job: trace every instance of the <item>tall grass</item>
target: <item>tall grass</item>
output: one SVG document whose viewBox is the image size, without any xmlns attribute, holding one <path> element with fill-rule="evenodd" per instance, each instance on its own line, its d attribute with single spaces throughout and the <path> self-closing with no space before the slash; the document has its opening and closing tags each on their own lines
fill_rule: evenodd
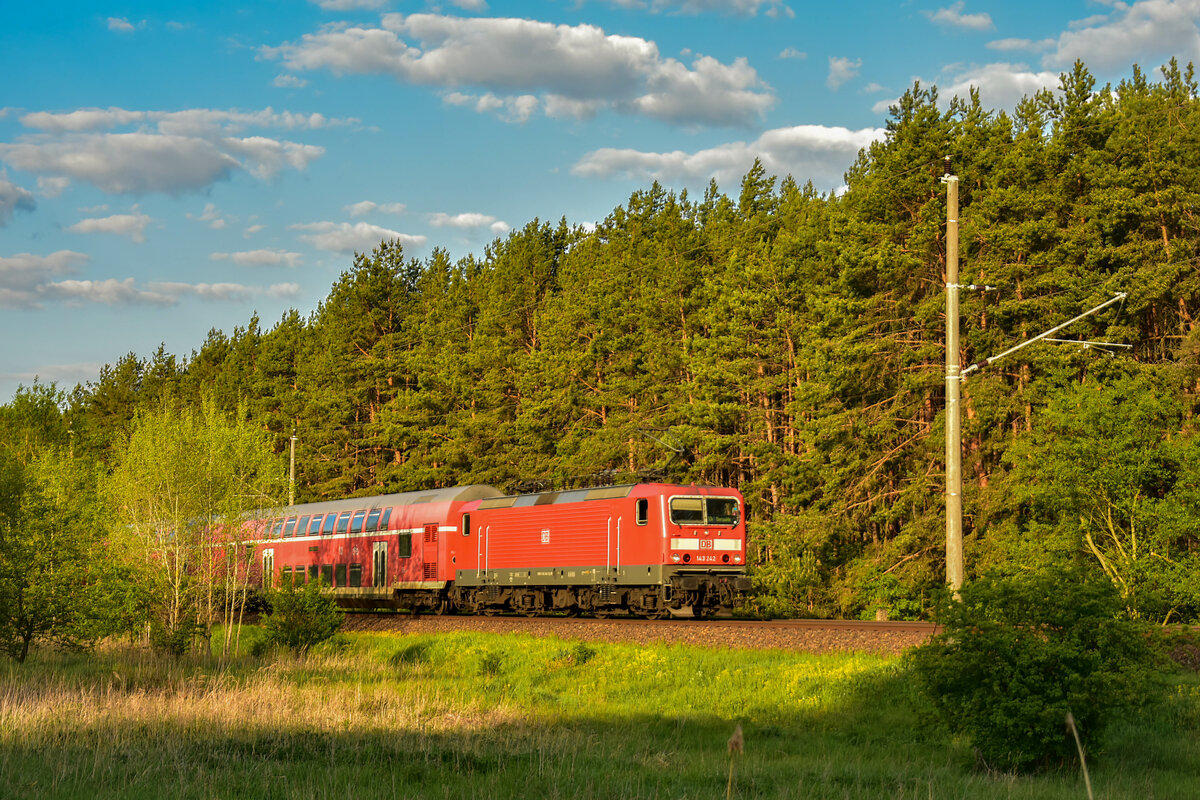
<svg viewBox="0 0 1200 800">
<path fill-rule="evenodd" d="M 1033 779 L 976 773 L 969 750 L 919 723 L 920 713 L 896 660 L 881 657 L 714 650 L 687 647 L 584 644 L 550 639 L 458 633 L 438 636 L 352 635 L 301 658 L 238 656 L 224 668 L 202 659 L 175 661 L 115 648 L 92 657 L 43 656 L 24 666 L 0 669 L 0 797 L 200 797 L 511 798 L 771 797 L 835 798 L 926 797 L 1076 798 L 1084 796 L 1077 769 Z M 1193 726 L 1200 717 L 1198 681 L 1183 678 L 1166 709 L 1119 725 L 1105 761 L 1090 766 L 1098 797 L 1183 797 L 1191 794 L 1200 766 Z M 740 723 L 745 745 L 731 781 L 729 735 Z"/>
</svg>

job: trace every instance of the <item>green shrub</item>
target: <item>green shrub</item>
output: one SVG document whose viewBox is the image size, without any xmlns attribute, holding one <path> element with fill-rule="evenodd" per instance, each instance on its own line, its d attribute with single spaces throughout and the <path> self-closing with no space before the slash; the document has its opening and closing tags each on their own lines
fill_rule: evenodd
<svg viewBox="0 0 1200 800">
<path fill-rule="evenodd" d="M 1064 724 L 1069 711 L 1073 715 L 1086 748 L 1095 753 L 1105 726 L 1118 711 L 1146 701 L 1152 694 L 1152 668 L 1161 657 L 1151 644 L 1147 630 L 1124 617 L 1120 598 L 1109 582 L 1094 582 L 1081 573 L 981 579 L 962 588 L 960 602 L 946 601 L 940 616 L 944 631 L 910 654 L 909 663 L 919 691 L 929 700 L 932 711 L 953 731 L 968 737 L 982 763 L 989 769 L 1023 771 L 1060 764 L 1076 758 L 1075 744 Z"/>
<path fill-rule="evenodd" d="M 330 639 L 341 628 L 343 613 L 338 607 L 331 593 L 325 590 L 320 582 L 314 581 L 297 588 L 287 583 L 266 595 L 272 611 L 262 620 L 267 635 L 264 641 L 269 645 L 281 645 L 296 653 L 303 653 L 313 646 Z"/>
</svg>

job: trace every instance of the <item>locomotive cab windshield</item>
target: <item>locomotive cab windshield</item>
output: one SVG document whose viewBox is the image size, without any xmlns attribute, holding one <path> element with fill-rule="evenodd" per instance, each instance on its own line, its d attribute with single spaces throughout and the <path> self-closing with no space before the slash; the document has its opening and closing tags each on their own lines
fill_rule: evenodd
<svg viewBox="0 0 1200 800">
<path fill-rule="evenodd" d="M 737 499 L 730 497 L 675 497 L 670 499 L 670 516 L 672 524 L 690 526 L 736 526 L 740 520 L 740 511 Z"/>
</svg>

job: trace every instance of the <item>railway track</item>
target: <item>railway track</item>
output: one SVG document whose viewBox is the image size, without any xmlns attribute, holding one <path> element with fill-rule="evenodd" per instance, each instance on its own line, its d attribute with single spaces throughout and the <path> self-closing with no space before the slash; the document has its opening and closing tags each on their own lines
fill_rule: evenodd
<svg viewBox="0 0 1200 800">
<path fill-rule="evenodd" d="M 574 640 L 637 643 L 663 642 L 736 649 L 775 649 L 818 653 L 847 651 L 894 655 L 928 640 L 938 630 L 934 623 L 842 620 L 745 620 L 720 618 L 701 620 L 679 619 L 657 620 L 622 618 L 583 618 L 495 616 L 442 616 L 379 612 L 353 612 L 346 615 L 343 630 L 413 635 L 460 631 L 525 634 Z"/>
</svg>

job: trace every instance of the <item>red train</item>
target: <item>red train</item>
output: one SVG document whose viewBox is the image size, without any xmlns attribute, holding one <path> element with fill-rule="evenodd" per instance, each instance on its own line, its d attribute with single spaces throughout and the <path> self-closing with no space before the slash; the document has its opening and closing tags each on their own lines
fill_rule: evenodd
<svg viewBox="0 0 1200 800">
<path fill-rule="evenodd" d="M 514 611 L 532 615 L 545 612 L 701 616 L 730 611 L 751 586 L 745 572 L 745 524 L 742 497 L 736 490 L 695 486 L 640 484 L 506 496 L 489 486 L 479 485 L 292 506 L 284 516 L 256 522 L 254 545 L 263 583 L 324 580 L 344 606 L 385 607 L 478 613 Z"/>
</svg>

